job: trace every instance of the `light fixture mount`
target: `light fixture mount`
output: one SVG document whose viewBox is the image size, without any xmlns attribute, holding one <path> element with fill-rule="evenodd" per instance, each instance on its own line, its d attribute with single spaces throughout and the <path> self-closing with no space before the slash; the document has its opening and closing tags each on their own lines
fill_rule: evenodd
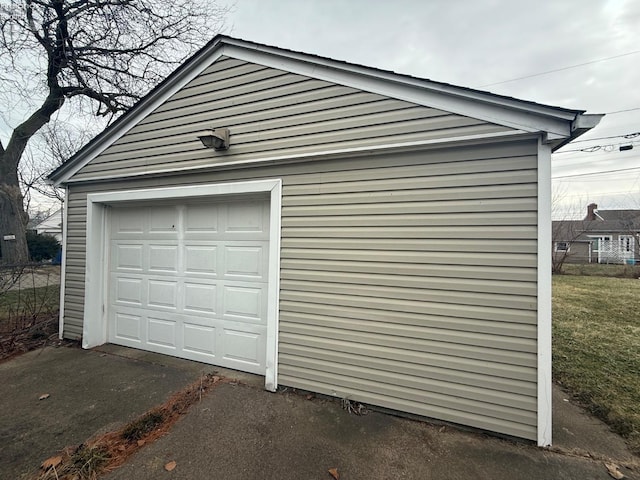
<svg viewBox="0 0 640 480">
<path fill-rule="evenodd" d="M 230 133 L 228 128 L 215 128 L 198 133 L 198 138 L 202 143 L 204 147 L 208 148 L 212 148 L 217 151 L 223 151 L 229 149 L 229 141 Z"/>
</svg>

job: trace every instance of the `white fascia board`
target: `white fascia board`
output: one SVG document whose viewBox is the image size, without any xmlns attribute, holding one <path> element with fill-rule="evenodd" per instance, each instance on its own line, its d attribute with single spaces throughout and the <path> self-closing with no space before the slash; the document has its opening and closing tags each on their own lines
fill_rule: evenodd
<svg viewBox="0 0 640 480">
<path fill-rule="evenodd" d="M 582 130 L 587 131 L 597 126 L 602 119 L 606 115 L 602 114 L 581 114 L 572 122 L 571 131 Z"/>
<path fill-rule="evenodd" d="M 427 88 L 440 91 L 444 93 L 453 94 L 481 101 L 489 101 L 520 110 L 534 112 L 544 115 L 552 115 L 570 122 L 576 115 L 567 109 L 558 109 L 554 107 L 520 100 L 515 98 L 504 97 L 491 93 L 410 76 L 366 66 L 359 65 L 294 51 L 286 50 L 271 46 L 256 44 L 243 40 L 226 37 L 223 42 L 230 46 L 234 46 L 254 51 L 263 52 L 276 57 L 285 57 L 311 64 L 316 68 L 320 66 L 327 67 L 333 70 L 340 70 L 349 71 L 361 75 L 378 77 L 387 81 L 398 82 L 423 88 Z M 232 50 L 228 50 L 230 56 Z"/>
<path fill-rule="evenodd" d="M 437 109 L 531 132 L 548 132 L 569 138 L 571 131 L 571 123 L 575 118 L 575 114 L 495 96 L 452 86 L 446 86 L 423 80 L 407 78 L 390 72 L 373 72 L 365 67 L 346 65 L 327 59 L 312 57 L 294 52 L 284 51 L 271 47 L 251 46 L 241 42 L 229 40 L 230 44 L 225 45 L 225 54 L 230 57 L 318 79 L 343 85 Z"/>
<path fill-rule="evenodd" d="M 551 207 L 551 147 L 539 140 L 538 149 L 538 186 L 537 263 L 537 444 L 542 447 L 551 445 L 552 441 L 552 267 L 552 230 Z"/>
</svg>

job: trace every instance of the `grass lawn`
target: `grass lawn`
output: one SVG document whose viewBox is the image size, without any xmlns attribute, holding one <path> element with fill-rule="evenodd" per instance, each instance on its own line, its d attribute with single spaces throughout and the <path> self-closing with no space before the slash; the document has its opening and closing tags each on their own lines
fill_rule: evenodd
<svg viewBox="0 0 640 480">
<path fill-rule="evenodd" d="M 636 453 L 640 452 L 640 280 L 591 276 L 555 275 L 553 279 L 553 372 L 555 380 L 569 391 L 593 413 L 605 421 L 617 432 L 629 440 L 630 445 Z"/>
</svg>

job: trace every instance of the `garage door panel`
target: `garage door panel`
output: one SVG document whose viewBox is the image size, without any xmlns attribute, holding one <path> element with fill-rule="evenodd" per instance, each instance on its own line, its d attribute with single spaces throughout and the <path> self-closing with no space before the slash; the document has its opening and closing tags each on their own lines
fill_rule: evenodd
<svg viewBox="0 0 640 480">
<path fill-rule="evenodd" d="M 217 274 L 217 263 L 218 245 L 186 245 L 184 250 L 185 258 L 185 273 L 190 274 L 216 276 Z"/>
<path fill-rule="evenodd" d="M 171 348 L 174 349 L 177 347 L 178 343 L 176 336 L 177 326 L 177 322 L 170 320 L 152 317 L 148 317 L 147 324 L 147 342 L 158 346 Z"/>
<path fill-rule="evenodd" d="M 241 279 L 243 278 L 252 279 L 264 279 L 267 266 L 264 261 L 266 254 L 265 250 L 266 245 L 256 244 L 258 245 L 232 245 L 226 244 L 224 248 L 224 262 L 225 268 L 224 273 L 225 277 Z"/>
<path fill-rule="evenodd" d="M 116 244 L 112 250 L 114 254 L 113 258 L 115 266 L 119 270 L 132 270 L 141 271 L 143 267 L 144 247 L 142 244 Z"/>
<path fill-rule="evenodd" d="M 183 326 L 184 350 L 199 355 L 205 355 L 209 357 L 216 357 L 216 327 L 210 326 L 206 326 L 188 323 L 184 323 Z"/>
<path fill-rule="evenodd" d="M 265 293 L 262 288 L 258 287 L 230 286 L 225 286 L 223 299 L 223 317 L 229 319 L 241 319 L 248 322 L 257 323 L 263 322 L 264 318 L 262 314 L 264 303 Z"/>
<path fill-rule="evenodd" d="M 262 337 L 259 333 L 236 330 L 231 328 L 225 328 L 223 332 L 224 336 L 222 340 L 225 345 L 225 352 L 224 359 L 229 361 L 245 363 L 256 367 L 260 366 L 260 360 L 263 356 L 260 346 Z"/>
<path fill-rule="evenodd" d="M 134 278 L 122 276 L 117 276 L 114 283 L 115 287 L 115 295 L 114 299 L 116 303 L 140 306 L 143 306 L 144 290 L 144 286 L 142 278 Z"/>
<path fill-rule="evenodd" d="M 145 247 L 148 252 L 149 264 L 148 270 L 152 271 L 177 273 L 178 269 L 178 245 L 149 245 Z"/>
<path fill-rule="evenodd" d="M 185 315 L 148 311 L 146 315 L 134 315 L 135 309 L 123 307 L 113 314 L 113 320 L 109 325 L 109 337 L 111 342 L 123 345 L 214 364 L 260 374 L 264 374 L 265 362 L 265 354 L 266 326 L 225 320 L 221 321 L 202 317 L 196 318 Z"/>
<path fill-rule="evenodd" d="M 227 215 L 225 229 L 226 233 L 246 234 L 249 233 L 265 233 L 268 229 L 268 225 L 264 210 L 264 204 L 261 202 L 240 202 L 227 205 Z"/>
<path fill-rule="evenodd" d="M 114 223 L 114 234 L 129 235 L 135 234 L 140 235 L 144 233 L 144 222 L 141 222 L 140 215 L 139 213 L 133 211 L 121 210 L 118 215 Z"/>
<path fill-rule="evenodd" d="M 177 235 L 177 230 L 179 226 L 179 218 L 178 220 L 179 211 L 173 206 L 161 206 L 159 207 L 150 207 L 148 213 L 148 231 L 152 234 L 162 234 Z"/>
<path fill-rule="evenodd" d="M 218 206 L 213 207 L 208 204 L 200 204 L 196 205 L 189 205 L 186 207 L 185 222 L 185 231 L 187 234 L 192 233 L 216 233 L 218 230 Z"/>
<path fill-rule="evenodd" d="M 184 300 L 185 298 L 184 310 L 196 313 L 213 314 L 217 313 L 217 289 L 216 285 L 196 283 L 184 283 Z"/>
<path fill-rule="evenodd" d="M 176 311 L 178 307 L 178 281 L 162 280 L 148 280 L 148 297 L 147 306 L 171 310 Z"/>
<path fill-rule="evenodd" d="M 233 201 L 236 203 L 207 203 L 113 208 L 110 245 L 109 334 L 110 342 L 261 374 L 265 374 L 269 210 L 267 201 Z"/>
<path fill-rule="evenodd" d="M 138 344 L 142 342 L 142 320 L 140 316 L 123 313 L 116 313 L 114 316 L 114 321 L 112 322 L 113 334 L 115 338 Z"/>
</svg>

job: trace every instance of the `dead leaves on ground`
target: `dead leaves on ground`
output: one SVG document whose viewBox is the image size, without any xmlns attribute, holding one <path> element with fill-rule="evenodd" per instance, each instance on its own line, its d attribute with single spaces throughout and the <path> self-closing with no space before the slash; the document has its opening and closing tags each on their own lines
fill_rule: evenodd
<svg viewBox="0 0 640 480">
<path fill-rule="evenodd" d="M 340 476 L 337 468 L 332 468 L 328 470 L 329 473 L 335 480 L 339 480 Z"/>
<path fill-rule="evenodd" d="M 169 472 L 173 471 L 176 467 L 177 466 L 177 462 L 175 461 L 170 461 L 164 465 L 164 469 Z"/>
<path fill-rule="evenodd" d="M 47 459 L 42 463 L 41 468 L 45 470 L 59 466 L 62 461 L 62 456 L 54 456 Z"/>
</svg>

